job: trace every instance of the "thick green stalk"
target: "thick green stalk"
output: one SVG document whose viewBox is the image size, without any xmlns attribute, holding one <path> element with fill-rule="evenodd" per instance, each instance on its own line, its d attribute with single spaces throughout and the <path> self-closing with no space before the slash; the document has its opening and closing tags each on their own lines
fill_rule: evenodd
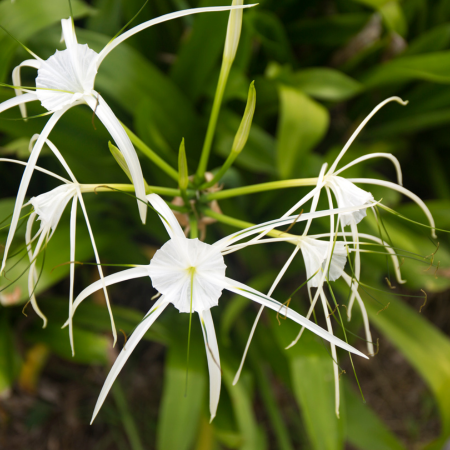
<svg viewBox="0 0 450 450">
<path fill-rule="evenodd" d="M 138 137 L 122 123 L 121 123 L 123 127 L 127 133 L 131 141 L 140 151 L 165 172 L 172 178 L 178 182 L 178 172 L 173 168 L 158 155 L 152 150 Z"/>
<path fill-rule="evenodd" d="M 191 214 L 189 215 L 190 229 L 190 238 L 193 239 L 198 238 L 198 223 L 196 217 L 195 217 Z"/>
<path fill-rule="evenodd" d="M 210 152 L 219 114 L 224 92 L 231 67 L 231 63 L 224 60 L 221 69 L 215 95 L 206 135 L 198 168 L 195 177 L 196 184 L 201 184 L 204 180 L 204 175 L 207 169 Z"/>
<path fill-rule="evenodd" d="M 206 202 L 233 197 L 250 194 L 278 189 L 306 186 L 315 186 L 317 183 L 317 178 L 307 178 L 301 179 L 284 180 L 264 183 L 231 189 L 206 194 L 202 196 L 202 200 Z"/>
</svg>

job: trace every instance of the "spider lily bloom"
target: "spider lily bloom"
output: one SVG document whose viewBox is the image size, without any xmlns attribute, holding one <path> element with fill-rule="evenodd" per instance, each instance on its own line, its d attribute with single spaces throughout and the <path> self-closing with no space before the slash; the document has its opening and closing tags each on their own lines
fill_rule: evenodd
<svg viewBox="0 0 450 450">
<path fill-rule="evenodd" d="M 159 215 L 171 239 L 158 250 L 148 266 L 140 266 L 105 277 L 104 284 L 109 285 L 130 279 L 149 276 L 154 286 L 162 295 L 150 310 L 128 340 L 113 366 L 102 389 L 93 414 L 94 420 L 108 393 L 115 379 L 138 342 L 165 308 L 171 303 L 181 312 L 189 313 L 198 312 L 204 337 L 210 377 L 210 406 L 211 420 L 215 417 L 219 399 L 221 379 L 220 360 L 216 337 L 210 309 L 217 305 L 222 292 L 225 289 L 243 296 L 277 311 L 282 310 L 285 315 L 325 339 L 344 349 L 365 357 L 363 354 L 299 314 L 270 297 L 225 276 L 225 266 L 223 255 L 229 246 L 247 237 L 260 232 L 268 227 L 281 226 L 297 221 L 297 217 L 291 217 L 255 226 L 233 234 L 210 245 L 195 239 L 187 239 L 182 229 L 171 210 L 157 194 L 151 194 L 147 198 Z M 96 282 L 80 293 L 73 306 L 73 313 L 82 301 L 94 292 L 101 288 L 101 283 Z M 313 214 L 305 214 L 301 220 L 329 215 L 330 211 L 321 211 Z M 337 210 L 330 213 L 348 212 Z"/>
<path fill-rule="evenodd" d="M 20 184 L 13 215 L 10 233 L 8 237 L 0 273 L 4 270 L 6 258 L 19 217 L 31 176 L 44 143 L 55 125 L 65 112 L 78 104 L 87 104 L 103 123 L 123 155 L 129 169 L 135 189 L 141 219 L 145 224 L 147 208 L 145 198 L 145 186 L 141 167 L 135 150 L 126 132 L 113 112 L 99 93 L 94 90 L 95 77 L 102 61 L 115 47 L 128 38 L 141 31 L 156 24 L 184 16 L 205 12 L 223 11 L 251 7 L 255 5 L 232 6 L 195 8 L 167 14 L 143 23 L 129 30 L 110 41 L 99 54 L 85 45 L 78 44 L 72 18 L 62 20 L 62 31 L 66 46 L 66 50 L 58 51 L 47 60 L 43 60 L 30 51 L 34 59 L 24 61 L 14 69 L 12 77 L 17 96 L 0 104 L 0 113 L 15 106 L 20 106 L 22 116 L 26 115 L 26 103 L 39 100 L 51 115 L 34 146 Z M 20 71 L 22 67 L 31 67 L 38 70 L 35 92 L 20 87 L 21 82 Z"/>
<path fill-rule="evenodd" d="M 46 139 L 46 143 L 68 173 L 70 181 L 38 166 L 37 169 L 58 179 L 64 183 L 48 192 L 31 198 L 27 204 L 33 206 L 33 211 L 29 217 L 26 228 L 25 241 L 30 263 L 28 278 L 28 287 L 31 305 L 35 311 L 42 319 L 44 329 L 47 323 L 47 319 L 38 306 L 35 296 L 35 289 L 37 281 L 36 264 L 39 253 L 48 243 L 55 231 L 62 215 L 68 203 L 72 201 L 70 225 L 70 261 L 75 261 L 75 246 L 77 203 L 79 201 L 86 222 L 101 280 L 104 278 L 97 249 L 82 195 L 80 185 L 57 148 L 51 141 Z M 71 317 L 73 300 L 74 278 L 75 266 L 73 262 L 70 266 L 70 282 L 69 317 Z M 105 285 L 102 285 L 111 319 L 112 329 L 115 343 L 117 339 L 117 335 Z M 72 352 L 74 354 L 72 321 L 70 321 L 69 332 Z M 39 229 L 32 238 L 33 225 L 37 219 L 41 223 Z M 30 146 L 40 137 L 36 134 L 30 142 Z M 9 161 L 25 165 L 27 164 L 19 161 L 9 160 Z M 35 241 L 34 251 L 31 247 Z"/>
</svg>

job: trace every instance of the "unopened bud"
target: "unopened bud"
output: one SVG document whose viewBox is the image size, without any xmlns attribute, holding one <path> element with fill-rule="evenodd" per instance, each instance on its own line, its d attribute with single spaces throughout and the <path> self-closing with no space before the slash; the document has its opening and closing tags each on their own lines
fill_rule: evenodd
<svg viewBox="0 0 450 450">
<path fill-rule="evenodd" d="M 179 187 L 183 192 L 187 189 L 189 181 L 188 174 L 188 168 L 186 155 L 184 138 L 183 137 L 179 150 L 178 166 L 179 174 Z"/>
<path fill-rule="evenodd" d="M 230 11 L 225 44 L 223 58 L 231 63 L 234 59 L 237 51 L 241 32 L 242 22 L 243 9 L 239 8 Z M 233 0 L 232 6 L 239 6 L 243 5 L 243 0 Z"/>
<path fill-rule="evenodd" d="M 238 130 L 235 136 L 232 147 L 232 152 L 239 154 L 243 149 L 246 144 L 250 131 L 254 114 L 256 102 L 256 92 L 253 81 L 250 86 L 248 96 L 246 108 Z"/>
</svg>

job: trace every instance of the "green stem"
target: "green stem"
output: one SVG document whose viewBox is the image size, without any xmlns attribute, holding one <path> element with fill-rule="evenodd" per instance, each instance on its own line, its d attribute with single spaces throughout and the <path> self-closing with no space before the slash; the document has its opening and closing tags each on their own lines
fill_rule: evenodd
<svg viewBox="0 0 450 450">
<path fill-rule="evenodd" d="M 231 152 L 223 165 L 220 169 L 216 174 L 212 180 L 206 183 L 202 184 L 199 188 L 199 190 L 204 190 L 212 186 L 218 182 L 220 181 L 220 180 L 231 166 L 238 155 L 236 152 Z"/>
<path fill-rule="evenodd" d="M 158 155 L 152 150 L 138 137 L 129 129 L 121 122 L 123 127 L 127 133 L 131 141 L 140 151 L 178 183 L 178 172 L 166 162 Z"/>
<path fill-rule="evenodd" d="M 106 183 L 102 184 L 84 184 L 80 185 L 81 193 L 94 192 L 111 192 L 114 190 L 120 190 L 126 192 L 134 192 L 135 190 L 134 185 L 130 184 L 119 184 Z M 179 189 L 170 188 L 155 186 L 148 186 L 148 190 L 145 194 L 155 193 L 161 195 L 165 195 L 174 197 L 182 195 Z"/>
<path fill-rule="evenodd" d="M 317 178 L 306 178 L 304 179 L 297 179 L 277 181 L 258 184 L 215 192 L 203 195 L 202 200 L 206 202 L 233 197 L 250 194 L 278 189 L 306 186 L 315 186 L 317 183 Z"/>
<path fill-rule="evenodd" d="M 203 182 L 208 163 L 212 143 L 216 127 L 221 105 L 228 77 L 231 67 L 231 63 L 226 60 L 223 60 L 215 95 L 213 105 L 205 139 L 199 164 L 195 177 L 196 184 L 199 184 Z"/>
<path fill-rule="evenodd" d="M 231 217 L 214 211 L 208 208 L 204 208 L 203 213 L 207 216 L 213 218 L 219 222 L 235 227 L 239 229 L 244 229 L 255 226 L 255 224 Z M 281 237 L 285 238 L 290 237 L 295 237 L 294 235 L 281 231 L 274 229 L 265 234 L 268 236 L 277 238 Z"/>
<path fill-rule="evenodd" d="M 142 444 L 137 427 L 131 414 L 128 407 L 125 396 L 120 385 L 119 384 L 117 379 L 112 387 L 112 393 L 119 412 L 122 424 L 124 428 L 130 444 L 131 450 L 144 450 L 143 444 Z"/>
<path fill-rule="evenodd" d="M 190 238 L 193 239 L 198 238 L 198 223 L 196 217 L 192 214 L 189 215 L 190 229 Z"/>
</svg>

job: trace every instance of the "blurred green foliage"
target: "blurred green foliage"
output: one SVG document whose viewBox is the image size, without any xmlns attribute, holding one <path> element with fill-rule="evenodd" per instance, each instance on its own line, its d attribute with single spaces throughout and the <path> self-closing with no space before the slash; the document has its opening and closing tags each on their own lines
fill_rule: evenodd
<svg viewBox="0 0 450 450">
<path fill-rule="evenodd" d="M 427 201 L 440 228 L 450 229 L 450 133 L 450 6 L 447 0 L 319 0 L 313 3 L 296 0 L 262 0 L 258 6 L 245 12 L 241 40 L 223 100 L 209 170 L 217 171 L 228 155 L 245 106 L 249 84 L 254 79 L 258 100 L 248 143 L 222 181 L 225 189 L 287 178 L 316 177 L 323 162 L 331 163 L 348 137 L 375 105 L 392 94 L 410 101 L 407 107 L 390 104 L 377 114 L 351 148 L 342 164 L 370 152 L 391 152 L 401 160 L 405 186 Z M 209 425 L 207 411 L 208 384 L 203 348 L 190 363 L 188 396 L 184 399 L 185 341 L 173 319 L 157 322 L 145 337 L 168 346 L 160 418 L 155 433 L 142 439 L 157 450 L 238 448 L 248 450 L 306 448 L 340 450 L 348 443 L 363 450 L 413 448 L 394 435 L 356 392 L 352 375 L 343 375 L 343 409 L 340 420 L 334 415 L 332 360 L 318 340 L 307 333 L 296 347 L 286 352 L 283 347 L 299 332 L 293 323 L 284 322 L 279 327 L 272 314 L 258 326 L 241 382 L 231 386 L 255 313 L 242 298 L 223 298 L 213 313 L 217 324 L 223 371 L 222 395 L 217 418 Z M 180 141 L 184 138 L 189 169 L 193 172 L 199 159 L 219 73 L 228 13 L 213 13 L 171 21 L 142 32 L 114 50 L 103 63 L 96 80 L 96 89 L 107 100 L 119 118 L 159 155 L 176 168 Z M 450 437 L 450 339 L 408 304 L 408 297 L 394 297 L 383 280 L 389 275 L 383 255 L 363 255 L 362 281 L 383 291 L 363 296 L 377 336 L 392 343 L 427 384 L 441 419 L 440 433 L 433 442 L 418 442 L 427 449 L 441 449 Z M 25 280 L 1 292 L 0 320 L 0 392 L 14 385 L 19 375 L 24 346 L 42 343 L 62 359 L 72 360 L 67 332 L 59 330 L 67 314 L 66 266 L 54 267 L 69 260 L 68 218 L 65 214 L 47 250 L 46 265 L 36 294 L 51 324 L 43 331 L 35 317 L 26 319 L 20 313 L 27 298 Z M 84 196 L 103 263 L 146 263 L 150 246 L 159 246 L 166 236 L 154 216 L 145 227 L 140 223 L 133 198 L 103 193 Z M 93 129 L 91 110 L 76 107 L 59 122 L 51 136 L 81 183 L 127 183 L 127 178 L 108 151 L 108 133 L 98 121 Z M 68 17 L 68 6 L 64 0 L 1 0 L 0 23 L 42 58 L 48 58 L 56 48 L 62 49 L 59 19 Z M 99 51 L 142 6 L 142 0 L 73 1 L 78 40 Z M 84 304 L 75 317 L 76 362 L 106 366 L 109 360 L 108 319 L 105 308 L 93 302 Z M 304 187 L 220 201 L 222 212 L 255 224 L 278 217 L 308 191 Z M 288 245 L 270 248 L 259 246 L 231 257 L 227 271 L 260 290 L 267 289 L 289 253 Z M 407 260 L 401 268 L 411 293 L 424 288 L 429 297 L 450 287 L 448 236 L 440 233 L 438 278 L 420 262 Z M 0 156 L 26 159 L 26 142 L 43 127 L 44 117 L 21 122 L 13 109 L 0 117 Z M 394 246 L 424 256 L 434 252 L 427 230 L 390 216 L 384 219 Z M 179 8 L 225 4 L 224 0 L 151 0 L 137 19 L 138 23 Z M 10 213 L 22 170 L 3 162 L 0 166 L 1 194 L 0 213 L 2 219 Z M 11 69 L 28 55 L 2 31 L 0 35 L 0 81 L 10 83 Z M 425 222 L 422 212 L 395 193 L 374 186 L 373 195 L 412 220 Z M 384 161 L 374 160 L 349 170 L 347 176 L 394 179 L 394 169 Z M 114 314 L 119 328 L 130 334 L 143 314 L 119 298 Z M 140 155 L 147 183 L 176 188 L 176 182 Z M 301 261 L 287 272 L 287 284 L 275 293 L 282 300 L 306 279 Z M 271 378 L 282 384 L 299 407 L 288 421 Z M 83 224 L 77 237 L 77 261 L 94 260 Z M 30 196 L 54 188 L 54 181 L 35 173 L 29 192 Z M 235 230 L 217 223 L 207 228 L 208 242 Z M 133 449 L 142 445 L 132 435 L 145 432 L 128 426 L 123 429 Z M 77 289 L 87 285 L 93 274 L 89 267 L 77 267 L 81 280 Z M 40 164 L 61 174 L 60 167 L 52 157 L 43 155 Z M 305 292 L 292 300 L 301 313 L 308 309 Z M 34 71 L 25 69 L 22 84 L 34 85 Z M 361 230 L 378 234 L 373 220 L 363 221 Z M 255 397 L 269 420 L 262 425 L 255 407 Z M 25 260 L 17 265 L 11 278 L 27 269 Z M 0 88 L 0 102 L 12 96 L 11 90 Z M 42 113 L 40 105 L 29 105 L 29 116 Z M 349 292 L 337 283 L 338 294 L 344 302 Z M 357 313 L 351 328 L 356 333 L 362 322 Z M 18 249 L 23 238 L 23 228 L 15 240 Z M 6 229 L 0 230 L 0 242 L 6 241 Z M 153 295 L 149 285 L 143 299 Z"/>
</svg>

